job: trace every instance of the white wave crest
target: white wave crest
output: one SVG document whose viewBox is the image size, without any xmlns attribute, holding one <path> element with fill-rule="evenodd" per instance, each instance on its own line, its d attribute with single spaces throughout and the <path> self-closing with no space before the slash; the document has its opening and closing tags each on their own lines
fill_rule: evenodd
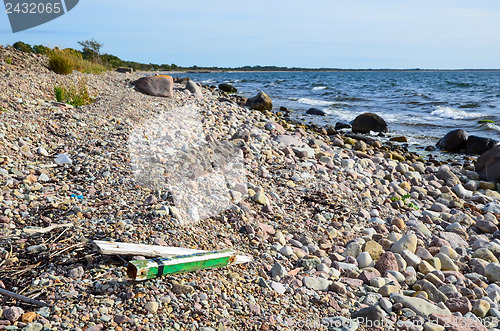
<svg viewBox="0 0 500 331">
<path fill-rule="evenodd" d="M 468 112 L 454 108 L 445 106 L 439 106 L 429 114 L 443 118 L 454 119 L 470 119 L 479 117 L 481 114 L 473 112 Z"/>
<path fill-rule="evenodd" d="M 500 126 L 496 124 L 492 123 L 486 123 L 486 127 L 491 130 L 496 130 L 494 131 L 500 132 Z"/>
<path fill-rule="evenodd" d="M 330 101 L 328 101 L 320 100 L 308 98 L 301 98 L 296 101 L 303 104 L 304 104 L 316 106 L 326 106 L 331 105 L 334 103 Z"/>
<path fill-rule="evenodd" d="M 316 86 L 318 87 L 313 87 L 312 90 L 322 90 L 328 88 L 325 86 Z"/>
</svg>

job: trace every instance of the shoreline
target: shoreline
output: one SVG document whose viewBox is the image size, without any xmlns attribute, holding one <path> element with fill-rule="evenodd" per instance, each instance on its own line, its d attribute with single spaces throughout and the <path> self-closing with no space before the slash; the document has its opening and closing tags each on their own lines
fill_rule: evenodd
<svg viewBox="0 0 500 331">
<path fill-rule="evenodd" d="M 194 73 L 198 74 L 203 73 L 253 73 L 251 72 L 260 73 L 264 73 L 268 72 L 272 73 L 295 72 L 500 72 L 500 69 L 309 69 L 287 70 L 232 70 L 228 69 L 214 70 L 192 70 L 186 69 L 188 70 L 164 71 L 157 70 L 145 71 L 137 71 L 137 73 L 160 73 L 170 74 L 183 73 L 185 74 Z"/>
<path fill-rule="evenodd" d="M 255 75 L 244 73 L 227 73 L 197 74 L 175 73 L 175 77 L 188 76 L 209 85 L 225 82 L 233 83 L 239 90 L 239 94 L 246 97 L 251 97 L 263 88 L 275 101 L 275 112 L 281 105 L 293 110 L 290 116 L 305 122 L 311 122 L 325 125 L 334 125 L 338 121 L 348 123 L 361 113 L 373 111 L 388 121 L 391 131 L 389 135 L 406 135 L 410 143 L 424 146 L 433 145 L 453 128 L 463 128 L 473 135 L 498 140 L 498 131 L 500 127 L 493 122 L 482 124 L 483 120 L 490 119 L 498 122 L 498 106 L 495 101 L 477 101 L 487 97 L 482 93 L 475 95 L 472 86 L 489 82 L 494 83 L 494 75 L 487 73 L 450 73 L 446 74 L 434 73 L 426 73 L 426 79 L 445 89 L 448 85 L 450 91 L 440 92 L 441 88 L 426 87 L 419 77 L 411 73 L 382 74 L 385 80 L 401 82 L 401 86 L 377 86 L 377 74 L 363 73 L 337 76 L 331 73 L 318 74 L 312 73 L 295 74 L 265 73 Z M 325 116 L 306 115 L 306 111 L 313 106 L 323 111 Z M 339 84 L 351 82 L 355 81 L 344 91 Z M 362 84 L 369 84 L 363 89 Z M 459 82 L 464 82 L 462 87 Z"/>
<path fill-rule="evenodd" d="M 471 314 L 480 318 L 487 315 L 498 321 L 497 308 L 487 301 L 500 296 L 494 284 L 500 281 L 499 244 L 500 193 L 497 186 L 479 179 L 472 162 L 448 163 L 427 160 L 398 146 L 392 147 L 343 135 L 328 135 L 322 130 L 291 122 L 272 113 L 249 110 L 238 105 L 238 97 L 202 87 L 202 99 L 184 91 L 184 85 L 176 84 L 172 99 L 147 96 L 134 89 L 131 82 L 142 75 L 111 72 L 100 75 L 56 76 L 28 57 L 23 64 L 30 69 L 3 67 L 10 79 L 0 81 L 3 89 L 2 102 L 8 109 L 0 114 L 0 226 L 0 281 L 10 290 L 32 295 L 53 305 L 42 309 L 9 300 L 1 307 L 5 325 L 23 327 L 35 324 L 57 329 L 94 330 L 108 329 L 123 330 L 182 328 L 202 330 L 283 329 L 317 329 L 339 322 L 358 330 L 357 318 L 368 323 L 380 322 L 388 329 L 395 329 L 398 323 L 433 325 L 438 313 L 440 323 L 474 324 Z M 174 121 L 177 110 L 187 103 L 197 108 L 201 126 L 215 140 L 226 141 L 242 149 L 248 184 L 246 194 L 222 214 L 182 226 L 171 199 L 164 191 L 140 186 L 130 168 L 129 135 L 149 120 L 163 118 Z M 92 247 L 93 239 L 208 250 L 233 249 L 255 260 L 245 265 L 187 273 L 139 282 L 127 281 L 126 264 L 130 257 L 103 256 Z M 75 81 L 85 76 L 91 95 L 98 95 L 95 103 L 77 108 L 53 102 L 53 84 L 58 81 Z M 45 227 L 68 223 L 74 224 L 70 231 L 62 228 L 43 234 L 30 234 L 24 230 L 29 226 Z M 56 165 L 54 157 L 67 152 L 73 163 Z M 204 137 L 193 131 L 185 130 L 186 140 Z M 450 315 L 459 308 L 462 316 Z M 20 319 L 28 312 L 33 319 Z"/>
</svg>

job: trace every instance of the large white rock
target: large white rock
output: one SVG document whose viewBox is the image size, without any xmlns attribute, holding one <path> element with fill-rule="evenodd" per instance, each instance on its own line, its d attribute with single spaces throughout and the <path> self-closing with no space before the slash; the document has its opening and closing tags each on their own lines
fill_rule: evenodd
<svg viewBox="0 0 500 331">
<path fill-rule="evenodd" d="M 396 293 L 391 293 L 390 297 L 394 302 L 398 303 L 402 303 L 404 307 L 413 310 L 416 314 L 425 317 L 423 318 L 427 318 L 430 314 L 434 313 L 446 315 L 451 315 L 451 312 L 449 310 L 440 308 L 432 303 L 423 299 L 419 298 L 406 296 Z"/>
<path fill-rule="evenodd" d="M 485 272 L 486 276 L 490 282 L 496 282 L 500 281 L 500 264 L 498 263 L 489 263 L 485 268 Z"/>
<path fill-rule="evenodd" d="M 417 238 L 415 234 L 409 234 L 404 236 L 400 239 L 390 248 L 393 253 L 397 253 L 401 254 L 404 250 L 408 250 L 412 253 L 415 253 L 417 245 Z"/>
<path fill-rule="evenodd" d="M 453 187 L 453 191 L 455 192 L 457 196 L 463 199 L 468 199 L 472 198 L 473 192 L 466 189 L 460 184 L 458 184 Z"/>
<path fill-rule="evenodd" d="M 326 279 L 318 277 L 311 277 L 307 276 L 302 279 L 303 283 L 303 284 L 306 288 L 321 291 L 328 291 L 329 286 L 331 282 Z"/>
<path fill-rule="evenodd" d="M 58 164 L 72 164 L 72 161 L 68 154 L 64 153 L 57 155 L 55 161 Z"/>
</svg>

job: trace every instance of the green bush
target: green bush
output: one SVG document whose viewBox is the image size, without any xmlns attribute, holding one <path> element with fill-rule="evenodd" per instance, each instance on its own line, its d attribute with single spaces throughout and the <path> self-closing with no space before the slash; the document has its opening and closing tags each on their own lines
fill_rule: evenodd
<svg viewBox="0 0 500 331">
<path fill-rule="evenodd" d="M 40 54 L 49 54 L 51 50 L 50 48 L 42 45 L 34 45 L 33 48 L 34 52 Z"/>
<path fill-rule="evenodd" d="M 6 57 L 6 63 L 10 65 L 12 64 L 12 60 L 9 56 L 7 59 Z"/>
<path fill-rule="evenodd" d="M 17 50 L 29 53 L 33 53 L 34 51 L 31 45 L 25 43 L 21 41 L 19 41 L 13 44 L 13 48 L 14 48 Z"/>
<path fill-rule="evenodd" d="M 90 97 L 87 87 L 87 82 L 85 78 L 81 78 L 77 84 L 67 85 L 66 86 L 59 84 L 54 87 L 55 96 L 57 101 L 67 103 L 72 105 L 76 107 L 86 105 L 95 102 L 94 98 Z"/>
<path fill-rule="evenodd" d="M 74 57 L 67 53 L 67 52 L 55 49 L 49 53 L 49 63 L 52 70 L 57 73 L 66 75 L 72 73 L 74 68 L 75 61 Z"/>
</svg>

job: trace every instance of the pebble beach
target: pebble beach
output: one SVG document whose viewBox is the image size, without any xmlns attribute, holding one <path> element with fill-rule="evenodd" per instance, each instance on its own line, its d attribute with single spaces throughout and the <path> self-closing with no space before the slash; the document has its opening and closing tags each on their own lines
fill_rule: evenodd
<svg viewBox="0 0 500 331">
<path fill-rule="evenodd" d="M 474 167 L 475 158 L 467 156 L 448 162 L 418 155 L 397 142 L 385 142 L 294 122 L 281 113 L 244 108 L 242 97 L 203 85 L 195 94 L 186 89 L 186 82 L 175 83 L 173 97 L 154 97 L 139 92 L 132 83 L 146 74 L 109 72 L 98 75 L 75 73 L 64 77 L 49 71 L 46 56 L 18 52 L 10 48 L 0 48 L 0 288 L 49 304 L 42 308 L 4 295 L 0 305 L 0 329 L 7 330 L 439 330 L 499 330 L 500 317 L 500 185 L 481 180 Z M 203 133 L 212 139 L 230 143 L 242 150 L 247 187 L 230 194 L 239 197 L 222 212 L 194 222 L 185 222 L 166 190 L 145 187 L 136 181 L 132 170 L 129 137 L 141 125 L 161 116 L 175 120 L 177 110 L 188 104 L 197 109 Z M 167 276 L 139 282 L 127 278 L 126 266 L 131 257 L 100 254 L 92 243 L 96 240 L 179 247 L 210 251 L 228 249 L 253 258 L 252 263 Z M 55 101 L 54 85 L 76 83 L 83 79 L 96 102 L 78 108 Z"/>
</svg>

